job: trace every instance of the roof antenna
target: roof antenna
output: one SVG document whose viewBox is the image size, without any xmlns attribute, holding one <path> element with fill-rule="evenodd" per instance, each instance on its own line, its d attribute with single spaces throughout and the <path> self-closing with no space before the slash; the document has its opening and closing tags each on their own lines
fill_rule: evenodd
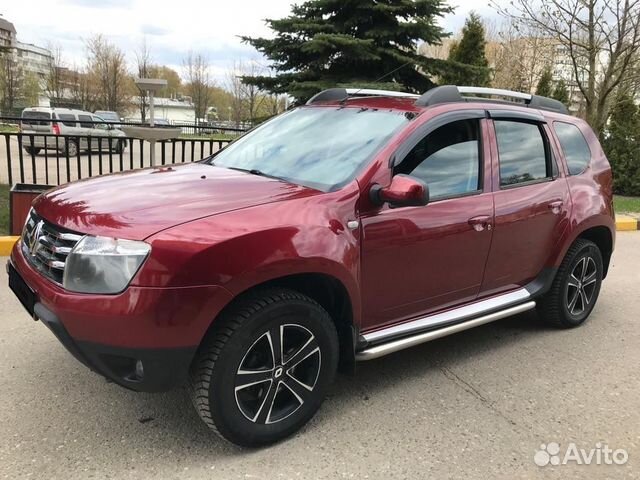
<svg viewBox="0 0 640 480">
<path fill-rule="evenodd" d="M 375 80 L 374 81 L 373 83 L 377 83 L 392 74 L 407 66 L 408 65 L 413 63 L 412 61 L 408 61 L 391 71 L 386 73 L 382 76 Z M 352 96 L 356 96 L 359 92 L 365 88 L 366 87 L 362 87 L 350 95 Z M 340 102 L 341 103 L 345 102 L 348 99 L 349 95 L 347 97 Z"/>
</svg>

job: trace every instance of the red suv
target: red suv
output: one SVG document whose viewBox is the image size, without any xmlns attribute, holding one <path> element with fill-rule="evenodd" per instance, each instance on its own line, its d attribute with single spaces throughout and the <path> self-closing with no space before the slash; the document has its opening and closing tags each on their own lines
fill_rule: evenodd
<svg viewBox="0 0 640 480">
<path fill-rule="evenodd" d="M 583 324 L 593 309 L 614 248 L 611 168 L 596 137 L 585 121 L 569 116 L 564 106 L 554 100 L 510 91 L 442 85 L 421 96 L 368 90 L 327 89 L 306 104 L 272 119 L 210 157 L 190 165 L 146 169 L 76 182 L 53 190 L 37 198 L 8 265 L 10 286 L 32 316 L 44 322 L 79 361 L 118 384 L 137 391 L 164 391 L 188 382 L 201 420 L 225 438 L 241 445 L 265 445 L 297 431 L 318 410 L 337 369 L 351 371 L 357 363 L 537 307 L 541 319 L 561 329 Z"/>
</svg>

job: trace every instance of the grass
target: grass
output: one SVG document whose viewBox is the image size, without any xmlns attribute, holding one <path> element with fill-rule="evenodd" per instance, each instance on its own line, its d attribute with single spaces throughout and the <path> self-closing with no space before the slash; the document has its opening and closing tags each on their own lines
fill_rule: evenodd
<svg viewBox="0 0 640 480">
<path fill-rule="evenodd" d="M 0 133 L 16 133 L 19 131 L 17 126 L 16 125 L 8 124 L 0 124 Z"/>
<path fill-rule="evenodd" d="M 616 212 L 619 213 L 629 212 L 630 213 L 640 213 L 640 197 L 630 197 L 626 196 L 614 195 L 614 207 Z"/>
<path fill-rule="evenodd" d="M 224 141 L 228 141 L 235 140 L 239 135 L 227 134 L 200 135 L 191 135 L 183 134 L 178 137 L 179 139 L 192 140 L 201 140 Z"/>
<path fill-rule="evenodd" d="M 9 189 L 10 189 L 9 185 L 0 184 L 0 236 L 9 235 Z"/>
</svg>

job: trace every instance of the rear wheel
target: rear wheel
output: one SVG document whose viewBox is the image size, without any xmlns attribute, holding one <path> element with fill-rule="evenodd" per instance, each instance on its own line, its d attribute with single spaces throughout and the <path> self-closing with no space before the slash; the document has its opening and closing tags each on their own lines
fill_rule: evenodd
<svg viewBox="0 0 640 480">
<path fill-rule="evenodd" d="M 70 157 L 73 157 L 77 156 L 78 152 L 78 147 L 77 143 L 73 140 L 66 140 L 65 145 L 64 144 L 62 153 Z"/>
<path fill-rule="evenodd" d="M 539 302 L 539 311 L 542 318 L 545 322 L 559 328 L 571 328 L 582 324 L 590 315 L 598 298 L 602 280 L 603 270 L 602 255 L 597 245 L 590 241 L 583 239 L 578 239 L 569 249 L 557 273 L 550 290 Z"/>
<path fill-rule="evenodd" d="M 203 421 L 213 430 L 227 440 L 243 446 L 258 446 L 275 442 L 295 432 L 310 420 L 320 406 L 336 371 L 338 356 L 338 341 L 335 327 L 327 312 L 313 300 L 294 291 L 283 289 L 268 289 L 251 293 L 240 300 L 218 319 L 212 332 L 194 361 L 191 374 L 191 390 L 194 405 Z"/>
<path fill-rule="evenodd" d="M 114 152 L 120 154 L 118 153 L 122 153 L 125 149 L 125 141 L 123 140 L 117 140 L 115 143 L 114 148 Z"/>
</svg>

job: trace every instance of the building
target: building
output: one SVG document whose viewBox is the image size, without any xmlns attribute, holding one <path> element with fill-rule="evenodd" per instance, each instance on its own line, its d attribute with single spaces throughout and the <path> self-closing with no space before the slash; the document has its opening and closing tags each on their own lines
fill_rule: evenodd
<svg viewBox="0 0 640 480">
<path fill-rule="evenodd" d="M 5 19 L 0 15 L 0 48 L 5 49 L 12 46 L 16 40 L 16 30 L 13 24 Z"/>
<path fill-rule="evenodd" d="M 13 49 L 17 60 L 25 73 L 29 72 L 34 74 L 42 81 L 46 81 L 53 58 L 51 53 L 48 49 L 31 44 L 16 41 Z"/>
<path fill-rule="evenodd" d="M 188 123 L 195 123 L 195 109 L 193 103 L 186 99 L 181 100 L 172 98 L 156 97 L 154 100 L 154 115 L 155 119 L 163 119 L 173 124 Z M 137 122 L 141 121 L 140 111 L 138 106 L 140 102 L 140 97 L 134 97 L 133 102 L 135 106 L 131 111 L 127 112 L 126 119 L 132 121 Z M 147 117 L 149 114 L 147 107 Z"/>
</svg>

